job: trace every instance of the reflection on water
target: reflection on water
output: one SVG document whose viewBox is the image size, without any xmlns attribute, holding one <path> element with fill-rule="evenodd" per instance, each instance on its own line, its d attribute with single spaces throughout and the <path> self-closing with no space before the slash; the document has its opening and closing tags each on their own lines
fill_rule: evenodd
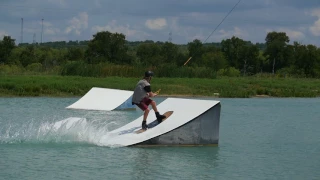
<svg viewBox="0 0 320 180">
<path fill-rule="evenodd" d="M 184 178 L 188 179 L 193 176 L 195 168 L 198 174 L 197 175 L 198 179 L 212 177 L 219 165 L 219 147 L 161 147 L 159 148 L 133 148 L 134 153 L 131 153 L 128 157 L 132 164 L 133 178 L 138 179 L 142 177 L 158 178 L 167 178 L 172 179 L 171 174 L 180 174 L 174 178 Z M 155 174 L 155 172 L 162 172 L 166 172 L 167 173 Z M 183 172 L 180 175 L 181 170 Z"/>
</svg>

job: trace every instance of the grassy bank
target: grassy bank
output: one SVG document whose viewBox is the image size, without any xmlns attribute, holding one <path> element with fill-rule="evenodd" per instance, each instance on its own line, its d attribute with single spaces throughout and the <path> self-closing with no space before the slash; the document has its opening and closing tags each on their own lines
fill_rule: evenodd
<svg viewBox="0 0 320 180">
<path fill-rule="evenodd" d="M 177 96 L 216 96 L 218 92 L 219 97 L 251 97 L 259 95 L 264 95 L 276 97 L 320 97 L 320 79 L 307 79 L 285 78 L 270 78 L 248 77 L 240 77 L 236 78 L 201 79 L 193 78 L 153 78 L 152 85 L 154 91 L 161 89 L 160 95 Z M 61 76 L 0 76 L 0 96 L 4 97 L 13 96 L 52 96 L 57 97 L 82 96 L 93 87 L 100 87 L 127 90 L 132 90 L 139 79 L 137 78 L 124 78 L 118 77 L 96 78 Z"/>
</svg>

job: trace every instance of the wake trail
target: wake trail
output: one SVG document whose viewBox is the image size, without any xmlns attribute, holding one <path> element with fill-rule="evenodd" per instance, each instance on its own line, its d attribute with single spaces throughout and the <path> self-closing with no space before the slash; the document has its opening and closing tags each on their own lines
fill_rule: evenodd
<svg viewBox="0 0 320 180">
<path fill-rule="evenodd" d="M 36 122 L 33 120 L 21 124 L 17 123 L 9 123 L 0 127 L 0 144 L 13 144 L 32 143 L 36 144 L 51 143 L 64 144 L 68 143 L 73 144 L 88 144 L 100 146 L 106 146 L 113 147 L 113 145 L 109 144 L 104 141 L 104 143 L 99 143 L 102 137 L 107 138 L 111 128 L 117 125 L 115 121 L 94 120 L 89 121 L 85 118 L 74 117 L 70 117 L 61 121 L 53 122 L 46 121 L 44 122 Z"/>
</svg>

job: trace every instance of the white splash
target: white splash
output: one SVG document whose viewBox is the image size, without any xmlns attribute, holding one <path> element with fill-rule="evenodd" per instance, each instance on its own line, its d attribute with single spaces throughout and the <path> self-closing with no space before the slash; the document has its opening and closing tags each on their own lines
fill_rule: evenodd
<svg viewBox="0 0 320 180">
<path fill-rule="evenodd" d="M 60 121 L 54 122 L 47 122 L 37 123 L 33 121 L 20 125 L 15 124 L 14 126 L 10 124 L 5 127 L 2 127 L 0 135 L 0 143 L 7 143 L 11 144 L 18 143 L 48 143 L 52 142 L 57 143 L 78 143 L 91 144 L 101 146 L 113 147 L 117 145 L 115 145 L 104 142 L 103 144 L 100 143 L 101 137 L 108 137 L 109 127 L 116 123 L 113 121 L 94 120 L 89 122 L 86 118 L 72 117 L 68 118 Z"/>
</svg>

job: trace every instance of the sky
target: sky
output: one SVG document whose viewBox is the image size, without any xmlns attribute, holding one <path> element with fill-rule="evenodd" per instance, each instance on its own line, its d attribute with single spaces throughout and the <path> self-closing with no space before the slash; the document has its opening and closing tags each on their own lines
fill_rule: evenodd
<svg viewBox="0 0 320 180">
<path fill-rule="evenodd" d="M 290 39 L 290 44 L 295 41 L 305 44 L 312 44 L 320 47 L 320 0 L 239 0 L 228 0 L 116 0 L 37 0 L 0 0 L 0 38 L 6 35 L 16 39 L 16 43 L 24 43 L 41 42 L 42 34 L 42 42 L 59 41 L 91 40 L 98 31 L 105 31 L 123 33 L 128 41 L 142 41 L 149 40 L 166 42 L 170 40 L 176 44 L 186 44 L 196 39 L 205 42 L 220 42 L 233 36 L 255 43 L 264 43 L 267 33 L 273 31 L 286 32 Z M 238 4 L 228 16 L 227 15 L 236 4 Z M 23 18 L 23 28 L 22 28 L 21 18 Z"/>
</svg>

